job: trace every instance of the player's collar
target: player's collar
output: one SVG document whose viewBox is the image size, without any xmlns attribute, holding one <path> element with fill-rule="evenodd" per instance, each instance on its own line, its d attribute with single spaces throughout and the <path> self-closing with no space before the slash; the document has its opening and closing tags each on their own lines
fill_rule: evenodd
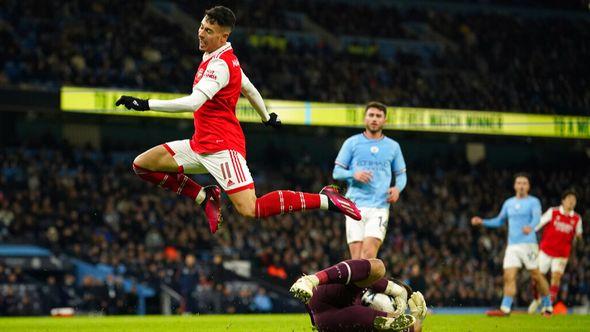
<svg viewBox="0 0 590 332">
<path fill-rule="evenodd" d="M 565 211 L 562 205 L 560 205 L 559 210 L 561 214 L 566 215 Z M 571 217 L 572 216 L 574 215 L 574 211 L 573 210 L 568 213 L 570 214 L 566 214 Z"/>
<path fill-rule="evenodd" d="M 366 140 L 375 141 L 379 141 L 384 139 L 385 137 L 386 136 L 382 132 L 380 137 L 376 138 L 370 138 L 366 135 L 366 131 L 364 131 L 363 130 L 362 135 Z"/>
<path fill-rule="evenodd" d="M 220 47 L 216 50 L 210 53 L 204 53 L 203 56 L 203 61 L 206 61 L 232 48 L 231 44 L 230 42 L 226 42 L 225 45 L 224 45 Z"/>
</svg>

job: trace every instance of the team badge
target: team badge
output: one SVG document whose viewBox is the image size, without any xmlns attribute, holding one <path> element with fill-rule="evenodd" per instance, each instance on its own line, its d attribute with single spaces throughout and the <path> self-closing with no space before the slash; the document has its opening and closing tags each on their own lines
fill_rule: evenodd
<svg viewBox="0 0 590 332">
<path fill-rule="evenodd" d="M 375 154 L 379 152 L 379 148 L 377 146 L 373 146 L 370 148 L 370 152 L 373 154 Z"/>
</svg>

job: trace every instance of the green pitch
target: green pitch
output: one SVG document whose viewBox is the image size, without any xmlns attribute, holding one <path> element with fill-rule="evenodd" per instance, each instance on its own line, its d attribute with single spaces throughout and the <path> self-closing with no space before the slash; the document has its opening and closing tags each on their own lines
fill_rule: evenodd
<svg viewBox="0 0 590 332">
<path fill-rule="evenodd" d="M 308 315 L 301 314 L 283 315 L 214 315 L 192 316 L 158 316 L 96 317 L 54 318 L 0 318 L 0 332 L 59 332 L 63 331 L 86 332 L 158 332 L 163 331 L 172 332 L 245 331 L 311 331 Z M 511 331 L 515 332 L 534 331 L 590 331 L 590 316 L 571 315 L 567 316 L 557 316 L 549 318 L 516 314 L 508 318 L 491 318 L 480 315 L 437 315 L 429 316 L 424 322 L 424 331 Z"/>
</svg>

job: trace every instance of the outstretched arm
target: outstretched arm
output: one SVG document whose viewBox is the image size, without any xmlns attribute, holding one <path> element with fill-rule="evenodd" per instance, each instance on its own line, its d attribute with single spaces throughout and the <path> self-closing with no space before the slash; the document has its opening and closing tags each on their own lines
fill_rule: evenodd
<svg viewBox="0 0 590 332">
<path fill-rule="evenodd" d="M 249 102 L 259 115 L 261 118 L 262 122 L 266 122 L 271 118 L 267 110 L 262 97 L 260 93 L 245 74 L 242 70 L 242 80 L 241 93 L 247 98 Z"/>
<path fill-rule="evenodd" d="M 187 96 L 175 99 L 169 100 L 159 100 L 155 99 L 149 100 L 149 105 L 150 109 L 155 111 L 172 112 L 192 112 L 200 108 L 208 99 L 206 95 L 199 89 L 195 88 L 192 94 Z"/>
<path fill-rule="evenodd" d="M 192 112 L 198 110 L 208 99 L 212 99 L 214 95 L 228 84 L 229 80 L 229 70 L 226 63 L 220 59 L 212 59 L 208 65 L 202 77 L 194 87 L 192 93 L 187 96 L 170 100 L 157 100 L 159 99 L 144 100 L 129 96 L 123 96 L 116 102 L 116 106 L 123 105 L 128 109 L 140 111 L 150 110 L 168 112 Z"/>
<path fill-rule="evenodd" d="M 281 126 L 281 122 L 276 113 L 268 113 L 266 106 L 262 97 L 260 93 L 245 74 L 242 70 L 242 80 L 241 93 L 246 97 L 249 102 L 259 115 L 262 121 L 265 125 L 270 126 L 277 128 Z"/>
<path fill-rule="evenodd" d="M 495 218 L 485 219 L 484 218 L 482 223 L 485 227 L 492 228 L 496 228 L 501 226 L 504 222 L 507 216 L 507 208 L 506 203 L 504 203 L 500 212 Z"/>
</svg>

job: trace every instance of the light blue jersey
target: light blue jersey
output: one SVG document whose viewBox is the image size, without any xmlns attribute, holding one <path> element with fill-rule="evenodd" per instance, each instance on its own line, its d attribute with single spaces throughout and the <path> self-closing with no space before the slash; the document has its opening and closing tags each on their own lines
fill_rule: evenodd
<svg viewBox="0 0 590 332">
<path fill-rule="evenodd" d="M 404 189 L 407 181 L 405 163 L 400 146 L 396 141 L 384 136 L 378 139 L 369 139 L 362 133 L 348 138 L 342 146 L 336 159 L 332 178 L 339 180 L 346 180 L 348 184 L 348 190 L 346 196 L 355 202 L 358 207 L 389 208 L 387 198 L 392 179 L 392 173 L 396 176 L 395 185 L 400 192 Z M 353 177 L 354 173 L 363 170 L 370 171 L 373 179 L 367 184 L 356 181 Z"/>
<path fill-rule="evenodd" d="M 483 225 L 492 228 L 500 227 L 508 219 L 508 245 L 530 243 L 536 244 L 537 240 L 534 228 L 540 222 L 541 214 L 541 204 L 538 198 L 530 195 L 523 198 L 511 197 L 505 201 L 499 214 L 497 217 L 483 220 Z M 527 225 L 534 229 L 527 235 L 524 234 L 522 228 Z"/>
</svg>

